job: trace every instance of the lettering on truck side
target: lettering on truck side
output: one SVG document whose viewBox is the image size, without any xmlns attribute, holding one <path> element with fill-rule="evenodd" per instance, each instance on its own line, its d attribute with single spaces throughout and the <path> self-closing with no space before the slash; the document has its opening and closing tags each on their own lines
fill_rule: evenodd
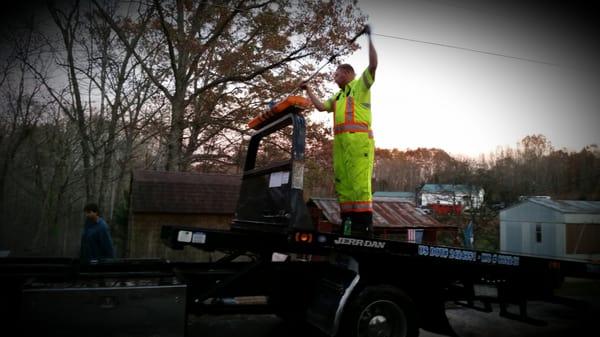
<svg viewBox="0 0 600 337">
<path fill-rule="evenodd" d="M 374 241 L 370 240 L 358 239 L 342 237 L 338 237 L 334 242 L 334 244 L 339 245 L 359 246 L 362 247 L 377 248 L 381 249 L 385 247 L 385 242 Z"/>
<path fill-rule="evenodd" d="M 494 264 L 510 266 L 519 266 L 520 261 L 518 256 L 514 256 L 488 253 L 480 253 L 472 251 L 451 248 L 427 246 L 428 245 L 418 245 L 418 256 L 425 256 L 446 259 L 465 261 L 474 262 L 478 261 L 487 264 Z"/>
</svg>

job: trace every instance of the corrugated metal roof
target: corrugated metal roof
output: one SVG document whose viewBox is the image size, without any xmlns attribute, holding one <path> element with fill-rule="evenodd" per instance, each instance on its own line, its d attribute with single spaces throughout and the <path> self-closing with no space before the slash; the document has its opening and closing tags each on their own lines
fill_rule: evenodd
<svg viewBox="0 0 600 337">
<path fill-rule="evenodd" d="M 412 203 L 407 202 L 400 199 L 392 200 L 389 198 L 374 198 L 373 203 L 373 223 L 374 227 L 387 228 L 455 228 L 455 226 L 450 226 L 444 225 L 415 207 Z M 328 221 L 334 224 L 341 224 L 339 205 L 335 198 L 312 198 L 308 203 L 313 203 L 321 210 Z"/>
<path fill-rule="evenodd" d="M 529 198 L 526 200 L 540 205 L 554 209 L 563 213 L 570 213 L 593 214 L 600 214 L 600 201 L 590 201 L 568 200 L 553 200 L 545 198 Z"/>
<path fill-rule="evenodd" d="M 147 171 L 134 171 L 131 189 L 132 212 L 171 213 L 200 214 L 234 214 L 237 203 L 241 184 L 241 175 L 207 174 L 183 172 Z"/>
</svg>

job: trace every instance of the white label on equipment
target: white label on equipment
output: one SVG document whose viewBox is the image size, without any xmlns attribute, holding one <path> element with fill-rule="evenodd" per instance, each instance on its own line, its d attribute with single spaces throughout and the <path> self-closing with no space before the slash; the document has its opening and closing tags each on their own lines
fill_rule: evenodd
<svg viewBox="0 0 600 337">
<path fill-rule="evenodd" d="M 272 255 L 272 262 L 284 262 L 287 260 L 288 256 L 288 255 L 280 253 L 274 252 Z"/>
<path fill-rule="evenodd" d="M 279 172 L 275 172 L 270 174 L 269 187 L 270 188 L 278 187 L 281 186 L 280 175 L 279 177 Z"/>
<path fill-rule="evenodd" d="M 285 172 L 281 172 L 281 184 L 287 184 L 289 183 L 289 179 L 290 173 L 289 171 L 283 171 Z"/>
<path fill-rule="evenodd" d="M 191 242 L 192 238 L 192 232 L 190 231 L 179 231 L 177 239 L 177 241 L 181 242 L 185 242 L 187 243 Z"/>
<path fill-rule="evenodd" d="M 281 171 L 277 172 L 274 172 L 270 174 L 269 184 L 269 188 L 279 187 L 284 184 L 288 184 L 289 182 L 289 171 Z"/>
<path fill-rule="evenodd" d="M 202 232 L 194 232 L 192 238 L 192 243 L 196 243 L 203 244 L 206 242 L 206 234 Z"/>
</svg>

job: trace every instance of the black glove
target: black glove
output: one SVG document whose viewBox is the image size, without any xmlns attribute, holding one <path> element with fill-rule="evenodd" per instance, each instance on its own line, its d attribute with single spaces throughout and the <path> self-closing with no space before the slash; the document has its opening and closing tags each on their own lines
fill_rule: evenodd
<svg viewBox="0 0 600 337">
<path fill-rule="evenodd" d="M 370 36 L 371 34 L 371 30 L 370 25 L 367 24 L 363 29 L 363 34 L 366 34 Z"/>
<path fill-rule="evenodd" d="M 365 25 L 363 29 L 352 38 L 349 42 L 350 43 L 354 43 L 357 39 L 359 37 L 363 35 L 364 34 L 366 34 L 370 36 L 371 32 L 370 27 L 369 25 Z"/>
</svg>

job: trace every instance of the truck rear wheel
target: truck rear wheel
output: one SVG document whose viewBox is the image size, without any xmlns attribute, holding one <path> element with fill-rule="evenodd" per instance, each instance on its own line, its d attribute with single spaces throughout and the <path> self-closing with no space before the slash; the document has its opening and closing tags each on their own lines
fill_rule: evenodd
<svg viewBox="0 0 600 337">
<path fill-rule="evenodd" d="M 409 297 L 400 290 L 394 287 L 385 285 L 381 286 L 373 286 L 365 288 L 349 305 L 345 311 L 344 318 L 340 327 L 340 336 L 351 337 L 414 337 L 418 336 L 419 330 L 417 325 L 416 312 L 415 306 Z"/>
</svg>

